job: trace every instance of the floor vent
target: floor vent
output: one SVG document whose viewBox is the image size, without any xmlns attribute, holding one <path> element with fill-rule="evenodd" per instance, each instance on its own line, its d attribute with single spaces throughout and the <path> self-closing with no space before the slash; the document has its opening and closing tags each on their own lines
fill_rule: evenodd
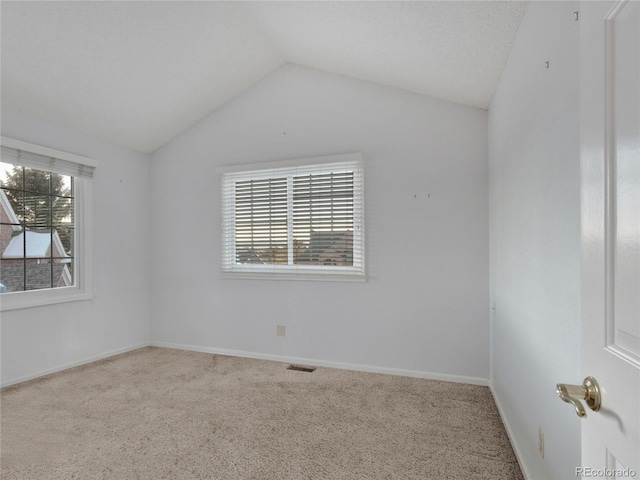
<svg viewBox="0 0 640 480">
<path fill-rule="evenodd" d="M 304 372 L 308 372 L 308 373 L 312 372 L 316 370 L 316 367 L 310 367 L 298 365 L 290 364 L 287 368 L 288 370 L 292 370 Z"/>
</svg>

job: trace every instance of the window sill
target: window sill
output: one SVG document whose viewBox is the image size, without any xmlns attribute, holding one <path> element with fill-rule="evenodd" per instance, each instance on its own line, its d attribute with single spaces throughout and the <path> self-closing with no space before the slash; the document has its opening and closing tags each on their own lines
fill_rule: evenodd
<svg viewBox="0 0 640 480">
<path fill-rule="evenodd" d="M 0 311 L 8 311 L 71 302 L 87 300 L 91 300 L 94 296 L 89 292 L 84 291 L 77 287 L 62 287 L 60 288 L 21 292 L 16 292 L 0 294 Z"/>
<path fill-rule="evenodd" d="M 367 280 L 365 275 L 353 274 L 310 273 L 306 272 L 302 273 L 288 272 L 249 272 L 231 271 L 221 273 L 221 278 L 235 280 L 267 280 L 290 281 L 308 281 L 331 282 L 358 282 L 363 283 Z"/>
</svg>

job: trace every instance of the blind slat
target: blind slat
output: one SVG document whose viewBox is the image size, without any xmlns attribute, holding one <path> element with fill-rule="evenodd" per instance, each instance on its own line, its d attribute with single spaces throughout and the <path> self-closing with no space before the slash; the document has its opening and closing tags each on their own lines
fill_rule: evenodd
<svg viewBox="0 0 640 480">
<path fill-rule="evenodd" d="M 0 152 L 2 162 L 9 163 L 17 165 L 70 176 L 81 177 L 79 176 L 92 177 L 96 166 L 88 164 L 75 162 L 51 156 L 46 156 L 24 150 L 20 150 L 15 148 L 2 145 Z"/>
<path fill-rule="evenodd" d="M 275 267 L 267 271 L 283 271 L 318 272 L 353 275 L 364 275 L 363 196 L 362 166 L 359 155 L 342 155 L 343 161 L 269 169 L 257 169 L 253 171 L 227 172 L 222 174 L 223 218 L 223 242 L 222 265 L 223 271 L 263 271 L 268 264 Z"/>
</svg>

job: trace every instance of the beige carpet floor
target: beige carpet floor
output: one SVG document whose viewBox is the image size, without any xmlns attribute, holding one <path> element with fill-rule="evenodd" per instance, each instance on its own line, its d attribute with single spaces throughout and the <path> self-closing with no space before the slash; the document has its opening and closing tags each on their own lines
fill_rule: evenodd
<svg viewBox="0 0 640 480">
<path fill-rule="evenodd" d="M 404 377 L 321 368 L 312 373 L 290 371 L 281 363 L 149 347 L 3 389 L 1 399 L 1 478 L 26 480 L 157 479 L 275 480 L 456 479 L 523 479 L 489 389 L 485 387 Z"/>
</svg>

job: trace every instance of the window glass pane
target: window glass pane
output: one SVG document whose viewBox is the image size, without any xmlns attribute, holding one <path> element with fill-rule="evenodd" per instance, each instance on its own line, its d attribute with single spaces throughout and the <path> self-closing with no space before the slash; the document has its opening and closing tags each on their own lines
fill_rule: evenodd
<svg viewBox="0 0 640 480">
<path fill-rule="evenodd" d="M 236 262 L 240 264 L 244 263 L 255 264 L 288 264 L 287 192 L 287 178 L 275 178 L 271 179 L 242 181 L 236 183 L 235 223 L 236 227 Z"/>
<path fill-rule="evenodd" d="M 59 238 L 62 245 L 62 251 L 59 253 L 54 253 L 54 256 L 58 255 L 62 257 L 67 256 L 74 256 L 74 238 L 75 228 L 72 226 L 67 226 L 63 225 L 55 228 L 55 232 L 57 233 Z"/>
<path fill-rule="evenodd" d="M 74 272 L 75 260 L 68 258 L 70 259 L 62 260 L 62 263 L 65 265 L 66 269 L 63 269 L 61 277 L 59 279 L 57 287 L 61 287 L 72 286 L 74 285 Z"/>
<path fill-rule="evenodd" d="M 51 173 L 30 168 L 24 168 L 24 191 L 34 194 L 46 194 L 50 193 L 50 187 Z"/>
<path fill-rule="evenodd" d="M 22 190 L 23 183 L 22 182 L 22 167 L 16 166 L 15 165 L 3 162 L 0 162 L 0 186 Z"/>
<path fill-rule="evenodd" d="M 54 226 L 65 225 L 69 225 L 73 226 L 73 219 L 74 217 L 73 212 L 74 206 L 72 198 L 58 197 L 52 197 L 51 203 L 52 213 L 52 222 Z"/>
<path fill-rule="evenodd" d="M 2 162 L 0 170 L 0 177 L 6 196 L 9 201 L 11 210 L 16 216 L 20 223 L 24 222 L 25 218 L 24 199 L 24 168 L 22 167 Z M 8 212 L 4 211 L 2 216 L 7 216 Z"/>
<path fill-rule="evenodd" d="M 26 290 L 36 290 L 48 288 L 55 288 L 69 286 L 73 284 L 71 281 L 70 264 L 57 261 L 50 262 L 44 261 L 27 261 L 25 265 L 26 269 Z"/>
<path fill-rule="evenodd" d="M 2 216 L 7 216 L 12 213 L 15 218 L 18 224 L 24 224 L 25 220 L 24 197 L 24 191 L 20 190 L 4 190 L 9 204 L 8 212 L 7 210 Z"/>
<path fill-rule="evenodd" d="M 74 223 L 74 203 L 72 198 L 53 197 L 52 200 L 52 225 L 57 233 L 63 246 L 64 251 L 69 255 L 73 255 L 73 240 L 75 224 Z"/>
<path fill-rule="evenodd" d="M 49 195 L 41 195 L 24 192 L 21 202 L 19 199 L 21 213 L 16 212 L 21 220 L 26 224 L 27 228 L 48 228 L 51 224 L 51 220 L 50 216 L 51 212 L 50 197 Z"/>
<path fill-rule="evenodd" d="M 26 266 L 26 283 L 25 290 L 36 290 L 40 289 L 51 288 L 52 270 L 55 265 L 50 262 L 42 263 L 36 260 L 26 261 L 25 268 Z"/>
<path fill-rule="evenodd" d="M 9 225 L 16 226 L 20 225 L 20 221 L 16 215 L 11 214 L 11 212 L 15 213 L 10 196 L 12 191 L 1 189 L 0 197 L 2 197 L 1 201 L 3 205 L 0 211 L 0 223 L 4 225 Z M 2 230 L 3 234 L 7 234 L 10 239 L 13 229 L 6 228 Z"/>
<path fill-rule="evenodd" d="M 0 270 L 0 283 L 5 286 L 7 293 L 22 291 L 24 290 L 24 263 L 23 259 L 9 260 L 2 259 L 2 267 Z"/>
<path fill-rule="evenodd" d="M 0 222 L 1 278 L 7 293 L 24 290 L 38 290 L 73 285 L 74 232 L 75 228 L 73 190 L 73 177 L 4 163 L 0 167 L 0 179 L 2 183 L 2 222 Z"/>
<path fill-rule="evenodd" d="M 362 166 L 360 154 L 346 154 L 326 157 L 327 163 L 314 164 L 303 159 L 298 166 L 294 161 L 277 162 L 278 166 L 263 165 L 252 171 L 241 168 L 236 171 L 232 168 L 222 176 L 222 238 L 223 242 L 222 271 L 267 278 L 271 275 L 305 279 L 318 275 L 329 275 L 334 279 L 364 280 L 364 231 Z"/>
<path fill-rule="evenodd" d="M 353 172 L 344 172 L 299 176 L 293 177 L 293 213 L 294 263 L 298 264 L 315 265 L 353 266 Z"/>
<path fill-rule="evenodd" d="M 73 177 L 61 174 L 51 173 L 51 189 L 50 194 L 58 196 L 73 197 L 73 190 L 72 186 L 73 182 Z"/>
</svg>

